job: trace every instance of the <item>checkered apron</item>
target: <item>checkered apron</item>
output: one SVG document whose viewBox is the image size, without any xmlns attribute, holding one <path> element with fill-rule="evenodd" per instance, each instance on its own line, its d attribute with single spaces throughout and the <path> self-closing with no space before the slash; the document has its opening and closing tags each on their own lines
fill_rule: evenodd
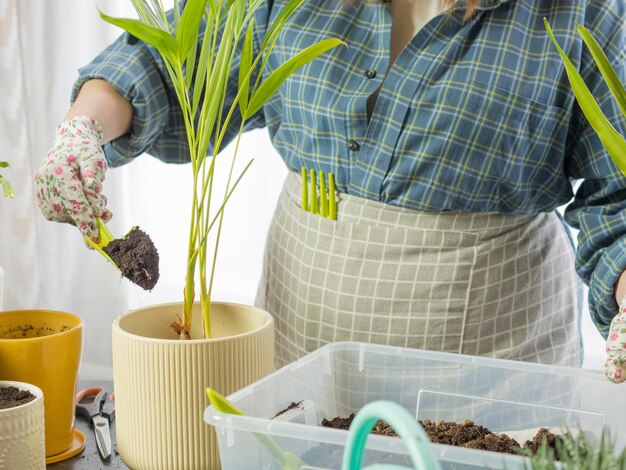
<svg viewBox="0 0 626 470">
<path fill-rule="evenodd" d="M 527 216 L 493 213 L 429 213 L 400 208 L 345 194 L 338 194 L 337 221 L 303 211 L 300 207 L 301 175 L 291 172 L 286 179 L 268 235 L 263 275 L 255 303 L 275 316 L 277 366 L 285 365 L 329 342 L 355 341 L 572 366 L 579 366 L 580 345 L 573 249 L 562 222 L 554 212 Z"/>
</svg>

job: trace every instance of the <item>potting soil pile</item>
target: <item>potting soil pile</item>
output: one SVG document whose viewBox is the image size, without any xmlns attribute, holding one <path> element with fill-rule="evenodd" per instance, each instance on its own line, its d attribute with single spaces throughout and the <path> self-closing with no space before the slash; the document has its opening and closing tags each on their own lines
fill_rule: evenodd
<svg viewBox="0 0 626 470">
<path fill-rule="evenodd" d="M 146 290 L 151 290 L 156 284 L 159 278 L 159 255 L 150 237 L 144 232 L 135 226 L 127 235 L 120 239 L 116 239 L 110 242 L 103 250 L 119 268 L 122 272 L 122 276 Z"/>
<path fill-rule="evenodd" d="M 495 434 L 485 427 L 476 424 L 470 420 L 465 420 L 460 423 L 441 421 L 433 421 L 426 419 L 418 421 L 423 427 L 431 442 L 441 444 L 499 452 L 519 455 L 522 448 L 526 448 L 532 453 L 536 453 L 540 445 L 544 442 L 554 450 L 557 436 L 545 428 L 540 428 L 532 439 L 528 440 L 522 445 L 516 440 L 503 433 Z M 348 430 L 355 414 L 351 414 L 348 418 L 342 417 L 336 417 L 331 420 L 323 419 L 321 426 Z M 387 436 L 397 437 L 395 432 L 385 421 L 379 420 L 373 428 L 372 433 Z"/>
</svg>

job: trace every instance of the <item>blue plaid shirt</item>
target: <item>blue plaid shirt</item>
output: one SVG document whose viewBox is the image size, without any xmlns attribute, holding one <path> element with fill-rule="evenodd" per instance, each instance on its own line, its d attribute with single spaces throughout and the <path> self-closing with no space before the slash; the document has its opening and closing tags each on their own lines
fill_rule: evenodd
<svg viewBox="0 0 626 470">
<path fill-rule="evenodd" d="M 438 15 L 413 37 L 387 73 L 391 15 L 386 5 L 334 0 L 307 0 L 286 26 L 268 60 L 268 72 L 310 44 L 327 37 L 337 37 L 347 42 L 297 71 L 247 125 L 248 129 L 267 126 L 273 143 L 289 169 L 298 171 L 303 166 L 335 173 L 339 191 L 386 203 L 426 211 L 498 212 L 528 214 L 551 211 L 573 199 L 566 211 L 566 222 L 578 229 L 577 272 L 590 287 L 590 311 L 599 330 L 605 334 L 616 311 L 613 285 L 626 266 L 626 178 L 620 174 L 577 106 L 560 60 L 544 29 L 543 18 L 547 17 L 561 45 L 576 64 L 608 117 L 624 133 L 624 122 L 586 48 L 575 31 L 576 22 L 585 25 L 599 41 L 622 80 L 626 80 L 626 1 L 618 0 L 482 0 L 476 16 L 464 23 L 462 1 L 447 15 Z M 105 147 L 109 165 L 118 167 L 146 151 L 165 162 L 189 162 L 182 116 L 161 59 L 156 52 L 126 33 L 81 71 L 73 93 L 89 78 L 103 78 L 116 87 L 134 106 L 133 131 Z M 269 0 L 257 13 L 255 45 L 257 49 L 268 25 L 286 1 Z M 366 112 L 366 100 L 382 84 L 370 122 Z M 229 138 L 235 137 L 239 124 L 234 118 Z M 234 70 L 230 99 L 235 96 L 236 74 Z M 572 180 L 583 180 L 575 195 Z"/>
</svg>

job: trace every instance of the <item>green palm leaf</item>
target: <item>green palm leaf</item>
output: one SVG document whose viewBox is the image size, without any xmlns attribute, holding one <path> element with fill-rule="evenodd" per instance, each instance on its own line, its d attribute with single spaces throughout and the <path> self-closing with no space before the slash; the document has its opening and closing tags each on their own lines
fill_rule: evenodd
<svg viewBox="0 0 626 470">
<path fill-rule="evenodd" d="M 250 117 L 260 109 L 265 103 L 277 90 L 284 81 L 299 68 L 308 63 L 328 50 L 344 43 L 340 40 L 335 38 L 329 38 L 308 47 L 284 63 L 270 74 L 255 91 L 252 96 L 246 112 L 246 117 Z"/>
<path fill-rule="evenodd" d="M 548 21 L 544 19 L 545 26 L 565 65 L 566 72 L 577 100 L 583 112 L 590 124 L 597 134 L 607 151 L 622 173 L 626 175 L 626 140 L 615 129 L 604 115 L 600 107 L 592 95 L 576 68 L 564 52 L 553 34 Z"/>
<path fill-rule="evenodd" d="M 262 47 L 263 47 L 275 37 L 282 29 L 287 20 L 305 0 L 289 0 L 285 6 L 281 10 L 277 16 L 273 21 L 268 30 Z"/>
<path fill-rule="evenodd" d="M 206 10 L 207 0 L 188 0 L 181 16 L 180 20 L 176 26 L 176 32 L 175 30 L 176 39 L 179 45 L 179 55 L 181 63 L 186 59 L 193 46 L 197 43 L 198 34 L 202 19 Z"/>
<path fill-rule="evenodd" d="M 107 15 L 100 11 L 100 15 L 103 20 L 109 23 L 119 27 L 126 31 L 130 34 L 154 47 L 173 64 L 179 63 L 178 59 L 179 58 L 177 41 L 168 33 L 162 30 L 137 20 L 124 18 L 115 18 Z"/>
<path fill-rule="evenodd" d="M 240 62 L 240 65 L 238 79 L 240 112 L 243 116 L 248 104 L 250 85 L 249 83 L 252 70 L 253 40 L 254 22 L 253 17 L 249 24 L 244 40 Z"/>
<path fill-rule="evenodd" d="M 612 94 L 615 98 L 622 113 L 626 118 L 626 90 L 620 81 L 615 71 L 609 62 L 604 52 L 598 43 L 588 30 L 581 25 L 577 25 L 577 29 L 580 35 L 592 54 L 593 57 Z"/>
</svg>

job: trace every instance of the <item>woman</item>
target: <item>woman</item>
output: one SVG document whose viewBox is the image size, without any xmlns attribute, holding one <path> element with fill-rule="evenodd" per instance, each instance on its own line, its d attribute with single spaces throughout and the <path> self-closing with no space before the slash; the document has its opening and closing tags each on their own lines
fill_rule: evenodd
<svg viewBox="0 0 626 470">
<path fill-rule="evenodd" d="M 581 357 L 575 263 L 580 277 L 590 285 L 590 311 L 604 334 L 617 311 L 615 297 L 626 292 L 626 280 L 614 287 L 626 265 L 623 210 L 626 184 L 576 104 L 561 63 L 543 27 L 543 17 L 547 17 L 568 55 L 580 59 L 580 70 L 608 116 L 619 115 L 590 56 L 575 32 L 576 22 L 586 25 L 599 40 L 612 63 L 625 64 L 624 1 L 473 0 L 462 3 L 433 0 L 396 0 L 376 4 L 310 0 L 290 19 L 268 61 L 268 72 L 303 47 L 331 35 L 348 43 L 297 71 L 246 127 L 267 126 L 275 147 L 290 170 L 270 230 L 258 303 L 276 317 L 278 365 L 283 365 L 330 341 L 353 340 L 565 365 L 579 365 Z M 187 162 L 183 121 L 158 53 L 131 36 L 124 35 L 81 71 L 74 90 L 75 102 L 56 134 L 53 148 L 36 176 L 39 204 L 48 219 L 75 223 L 86 236 L 97 237 L 94 217 L 111 218 L 100 190 L 106 167 L 121 165 L 145 151 L 167 162 Z M 300 210 L 300 171 L 301 166 L 334 173 L 338 191 L 337 222 Z M 268 2 L 258 11 L 256 46 L 262 41 L 265 28 L 284 3 Z M 571 200 L 564 219 L 580 231 L 577 254 L 555 209 Z M 574 197 L 570 179 L 583 180 Z"/>
</svg>

